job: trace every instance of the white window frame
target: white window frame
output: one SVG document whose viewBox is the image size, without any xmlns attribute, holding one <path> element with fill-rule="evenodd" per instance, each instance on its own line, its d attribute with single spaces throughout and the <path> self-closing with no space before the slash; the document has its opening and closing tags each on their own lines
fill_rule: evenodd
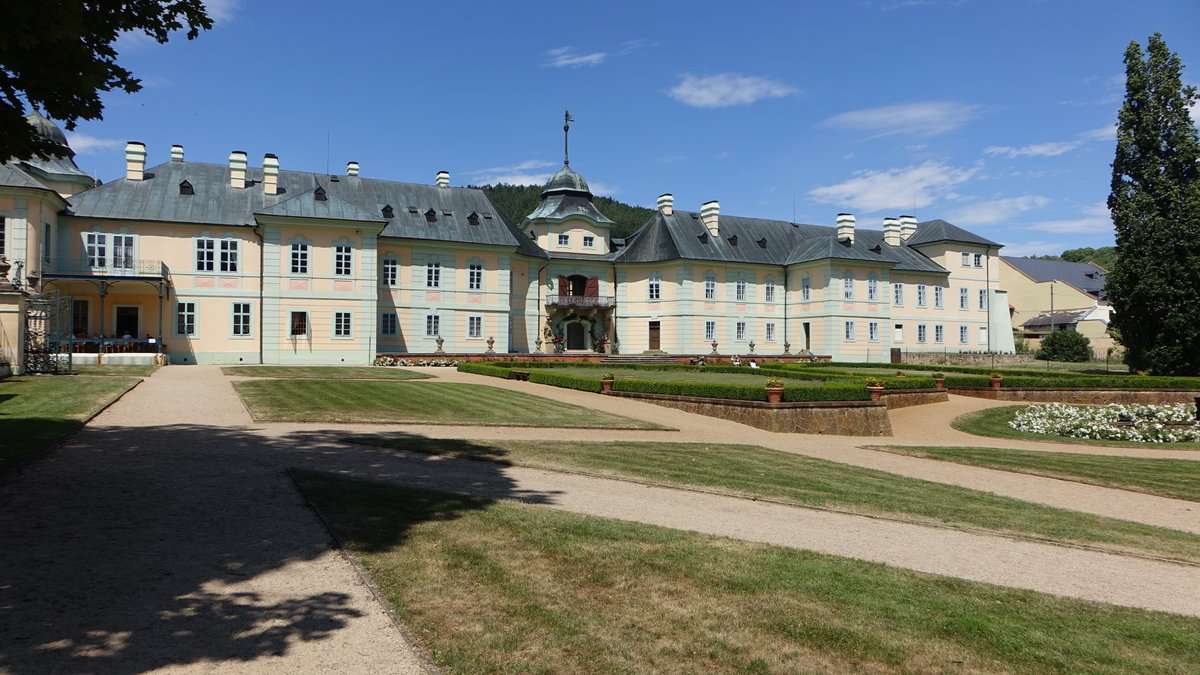
<svg viewBox="0 0 1200 675">
<path fill-rule="evenodd" d="M 440 288 L 441 276 L 441 266 L 440 262 L 431 261 L 426 263 L 426 288 Z"/>
<path fill-rule="evenodd" d="M 239 270 L 239 258 L 240 250 L 239 239 L 219 239 L 219 256 L 218 271 L 225 273 L 237 273 Z"/>
<path fill-rule="evenodd" d="M 903 282 L 893 282 L 893 305 L 898 306 L 904 306 L 904 286 Z"/>
<path fill-rule="evenodd" d="M 879 342 L 879 322 L 872 321 L 868 323 L 868 340 L 871 342 Z"/>
<path fill-rule="evenodd" d="M 482 290 L 484 273 L 483 264 L 478 262 L 473 262 L 468 264 L 468 290 Z"/>
<path fill-rule="evenodd" d="M 661 277 L 656 274 L 651 274 L 647 280 L 647 299 L 651 301 L 657 301 L 661 299 L 661 288 L 662 284 Z"/>
<path fill-rule="evenodd" d="M 108 234 L 101 232 L 83 232 L 84 240 L 84 252 L 88 262 L 88 266 L 94 268 L 100 268 L 107 267 L 108 249 Z"/>
<path fill-rule="evenodd" d="M 960 287 L 959 292 L 959 304 L 960 310 L 969 310 L 969 288 L 965 287 Z"/>
<path fill-rule="evenodd" d="M 971 253 L 967 251 L 963 251 L 961 254 L 961 266 L 966 267 L 971 266 Z"/>
<path fill-rule="evenodd" d="M 844 323 L 844 341 L 851 342 L 856 341 L 856 330 L 855 321 L 851 320 L 846 320 Z"/>
<path fill-rule="evenodd" d="M 847 300 L 851 300 L 855 298 L 855 276 L 853 272 L 848 271 L 843 274 L 843 299 Z"/>
<path fill-rule="evenodd" d="M 380 335 L 390 337 L 394 337 L 398 335 L 398 316 L 396 312 L 381 312 L 380 329 Z"/>
<path fill-rule="evenodd" d="M 868 301 L 878 301 L 879 295 L 879 288 L 878 290 L 879 283 L 877 277 L 872 273 L 868 278 Z"/>
<path fill-rule="evenodd" d="M 252 325 L 252 305 L 248 302 L 234 302 L 231 306 L 231 336 L 241 338 L 248 338 L 253 336 Z"/>
<path fill-rule="evenodd" d="M 747 321 L 737 321 L 735 325 L 735 341 L 746 341 L 748 332 L 747 329 Z"/>
<path fill-rule="evenodd" d="M 435 337 L 440 336 L 440 316 L 437 314 L 426 314 L 426 322 L 425 335 L 428 337 Z"/>
<path fill-rule="evenodd" d="M 987 288 L 982 288 L 978 290 L 978 309 L 981 311 L 986 311 L 988 302 L 987 295 Z"/>
<path fill-rule="evenodd" d="M 941 324 L 936 324 L 934 327 L 934 342 L 940 344 L 944 343 L 944 326 Z"/>
<path fill-rule="evenodd" d="M 811 277 L 808 275 L 803 275 L 801 282 L 801 300 L 806 302 L 811 300 Z"/>
<path fill-rule="evenodd" d="M 201 272 L 211 272 L 215 270 L 215 259 L 216 239 L 209 237 L 200 237 L 195 240 L 194 250 L 195 252 L 195 270 Z"/>
<path fill-rule="evenodd" d="M 934 307 L 937 309 L 944 309 L 944 287 L 940 285 L 934 285 Z"/>
<path fill-rule="evenodd" d="M 893 343 L 904 343 L 904 323 L 898 323 L 893 325 Z"/>
<path fill-rule="evenodd" d="M 738 279 L 735 283 L 735 301 L 742 302 L 746 301 L 747 295 L 747 281 Z"/>
<path fill-rule="evenodd" d="M 969 344 L 969 327 L 966 325 L 959 325 L 959 344 Z"/>
<path fill-rule="evenodd" d="M 776 322 L 766 322 L 764 325 L 764 341 L 769 342 L 774 342 L 776 339 Z"/>
<path fill-rule="evenodd" d="M 467 339 L 482 339 L 483 335 L 483 315 L 469 315 L 467 318 Z"/>
<path fill-rule="evenodd" d="M 927 342 L 928 332 L 927 325 L 922 323 L 917 325 L 917 343 L 923 343 Z"/>
<path fill-rule="evenodd" d="M 197 334 L 197 304 L 195 301 L 183 300 L 177 300 L 176 307 L 175 336 L 184 337 L 195 337 Z"/>
<path fill-rule="evenodd" d="M 717 322 L 714 320 L 705 320 L 704 325 L 704 340 L 707 342 L 711 342 L 716 340 L 717 330 Z"/>
<path fill-rule="evenodd" d="M 397 285 L 399 270 L 399 261 L 395 258 L 383 258 L 381 262 L 381 284 L 385 286 L 392 287 Z"/>
<path fill-rule="evenodd" d="M 565 233 L 559 233 L 557 236 L 557 246 L 561 248 L 570 246 L 570 235 Z"/>
<path fill-rule="evenodd" d="M 926 284 L 916 284 L 916 299 L 917 307 L 922 308 L 927 307 L 927 297 L 928 293 Z"/>
<path fill-rule="evenodd" d="M 353 247 L 348 244 L 335 244 L 333 248 L 334 262 L 334 276 L 353 276 Z"/>
<path fill-rule="evenodd" d="M 346 311 L 334 311 L 333 316 L 332 337 L 338 339 L 353 338 L 353 316 L 352 312 Z"/>
<path fill-rule="evenodd" d="M 980 268 L 984 267 L 983 258 L 983 253 L 973 253 L 974 266 L 976 268 Z"/>
<path fill-rule="evenodd" d="M 582 239 L 584 248 L 595 248 L 595 239 L 594 235 L 583 235 Z"/>
<path fill-rule="evenodd" d="M 766 280 L 764 287 L 764 302 L 774 302 L 775 300 L 776 283 L 772 280 Z"/>
<path fill-rule="evenodd" d="M 310 335 L 312 326 L 309 320 L 309 314 L 307 310 L 290 310 L 288 315 L 289 317 L 288 336 L 293 338 L 302 337 L 306 338 Z M 302 317 L 303 330 L 299 332 L 295 330 L 297 322 L 297 317 Z"/>
<path fill-rule="evenodd" d="M 716 280 L 714 275 L 705 275 L 704 282 L 704 300 L 716 300 Z"/>
<path fill-rule="evenodd" d="M 289 252 L 290 254 L 290 274 L 295 275 L 306 275 L 310 273 L 310 245 L 306 242 L 300 242 L 290 242 Z"/>
<path fill-rule="evenodd" d="M 138 239 L 137 235 L 126 233 L 114 233 L 111 237 L 111 267 L 115 269 L 134 269 L 137 264 L 137 251 Z M 125 251 L 124 255 L 120 255 L 119 251 Z"/>
</svg>

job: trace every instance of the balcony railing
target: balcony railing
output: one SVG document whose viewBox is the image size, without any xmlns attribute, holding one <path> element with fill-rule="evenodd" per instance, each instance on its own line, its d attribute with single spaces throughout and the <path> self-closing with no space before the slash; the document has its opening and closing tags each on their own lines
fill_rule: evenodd
<svg viewBox="0 0 1200 675">
<path fill-rule="evenodd" d="M 169 274 L 169 269 L 162 260 L 156 260 L 113 257 L 102 260 L 92 261 L 76 258 L 51 258 L 43 266 L 43 276 L 100 277 L 131 277 L 166 278 Z M 94 265 L 90 262 L 99 263 Z"/>
<path fill-rule="evenodd" d="M 581 307 L 590 308 L 612 308 L 615 304 L 615 298 L 612 296 L 586 296 L 564 295 L 547 295 L 545 304 L 555 306 Z"/>
</svg>

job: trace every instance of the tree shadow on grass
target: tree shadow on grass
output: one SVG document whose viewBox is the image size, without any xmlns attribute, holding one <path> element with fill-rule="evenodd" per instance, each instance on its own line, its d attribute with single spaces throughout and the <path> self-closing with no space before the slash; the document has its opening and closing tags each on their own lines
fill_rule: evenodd
<svg viewBox="0 0 1200 675">
<path fill-rule="evenodd" d="M 134 673 L 172 665 L 249 661 L 286 653 L 300 641 L 337 640 L 339 632 L 362 615 L 343 587 L 318 575 L 295 576 L 288 569 L 330 555 L 330 536 L 306 507 L 286 471 L 288 467 L 451 492 L 467 490 L 484 498 L 432 497 L 412 508 L 407 523 L 392 527 L 378 545 L 403 544 L 406 529 L 420 522 L 451 519 L 500 497 L 543 503 L 553 495 L 521 491 L 498 465 L 378 449 L 339 442 L 344 432 L 305 431 L 272 438 L 242 429 L 197 424 L 128 428 L 90 426 L 42 459 L 0 479 L 0 626 L 0 671 L 19 673 L 74 672 Z"/>
</svg>

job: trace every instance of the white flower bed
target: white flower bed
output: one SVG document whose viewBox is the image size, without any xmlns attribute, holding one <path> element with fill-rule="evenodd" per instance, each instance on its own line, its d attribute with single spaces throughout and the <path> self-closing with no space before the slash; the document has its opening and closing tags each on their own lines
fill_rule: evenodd
<svg viewBox="0 0 1200 675">
<path fill-rule="evenodd" d="M 391 367 L 398 366 L 444 366 L 448 367 L 459 365 L 457 360 L 441 358 L 435 359 L 428 359 L 412 360 L 398 357 L 388 356 L 378 356 L 374 362 L 375 366 Z"/>
<path fill-rule="evenodd" d="M 1195 420 L 1195 406 L 1188 404 L 1154 405 L 1132 405 L 1112 404 L 1101 406 L 1077 406 L 1053 403 L 1042 405 L 1031 405 L 1017 413 L 1010 425 L 1014 429 L 1035 433 L 1091 439 L 1163 443 L 1200 441 L 1200 425 L 1185 427 L 1168 427 L 1164 425 L 1175 423 L 1186 423 Z M 1133 424 L 1116 424 L 1125 421 Z"/>
</svg>

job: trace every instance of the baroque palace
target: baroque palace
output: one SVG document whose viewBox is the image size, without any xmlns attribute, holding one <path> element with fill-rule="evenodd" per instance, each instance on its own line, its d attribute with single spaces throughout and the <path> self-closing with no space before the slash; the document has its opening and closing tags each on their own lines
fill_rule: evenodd
<svg viewBox="0 0 1200 675">
<path fill-rule="evenodd" d="M 714 200 L 693 211 L 678 210 L 670 193 L 658 197 L 657 211 L 638 231 L 623 240 L 610 237 L 611 221 L 595 207 L 586 180 L 565 164 L 544 186 L 539 206 L 519 223 L 510 222 L 479 189 L 451 187 L 449 173 L 440 172 L 431 186 L 365 178 L 351 161 L 342 176 L 288 171 L 269 153 L 256 168 L 244 152 L 231 152 L 227 164 L 187 162 L 182 146 L 173 146 L 166 161 L 148 167 L 144 144 L 127 144 L 125 177 L 101 185 L 77 167 L 63 134 L 52 122 L 34 113 L 29 121 L 62 149 L 51 159 L 13 160 L 0 165 L 0 251 L 13 266 L 13 277 L 28 290 L 70 296 L 71 328 L 82 342 L 124 337 L 154 345 L 174 363 L 371 363 L 376 355 L 588 352 L 785 355 L 809 352 L 849 361 L 887 361 L 893 348 L 914 352 L 1012 352 L 1013 343 L 1007 296 L 1000 288 L 999 244 L 940 220 L 921 222 L 907 216 L 883 219 L 882 230 L 857 228 L 854 216 L 839 213 L 833 227 L 726 215 Z"/>
</svg>

